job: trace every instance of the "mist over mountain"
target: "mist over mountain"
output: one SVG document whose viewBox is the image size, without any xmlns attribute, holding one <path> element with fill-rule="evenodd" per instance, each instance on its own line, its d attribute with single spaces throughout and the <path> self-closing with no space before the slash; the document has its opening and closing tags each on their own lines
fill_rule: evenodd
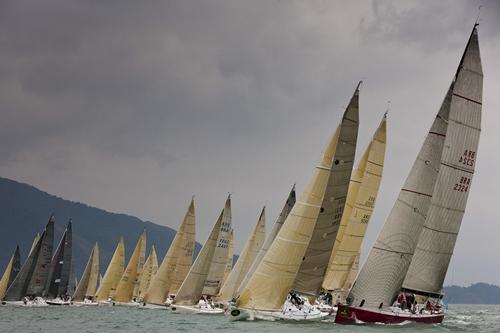
<svg viewBox="0 0 500 333">
<path fill-rule="evenodd" d="M 500 304 L 500 286 L 484 283 L 476 283 L 467 287 L 457 286 L 449 286 L 444 288 L 444 298 L 445 302 L 455 304 Z"/>
<path fill-rule="evenodd" d="M 175 230 L 169 227 L 163 226 L 128 215 L 110 212 L 81 203 L 69 201 L 47 193 L 27 184 L 0 177 L 0 224 L 2 228 L 0 235 L 0 272 L 4 269 L 17 244 L 21 250 L 21 260 L 24 261 L 30 248 L 35 234 L 42 231 L 52 212 L 56 217 L 54 249 L 56 247 L 70 217 L 73 225 L 73 253 L 77 275 L 79 276 L 83 270 L 93 245 L 97 241 L 100 247 L 100 257 L 101 273 L 105 270 L 120 237 L 124 236 L 126 251 L 126 258 L 129 258 L 140 234 L 145 227 L 147 231 L 147 240 L 148 252 L 151 245 L 155 245 L 156 251 L 161 261 L 175 235 Z M 181 221 L 167 221 L 172 225 L 180 225 Z M 199 252 L 201 246 L 196 242 L 195 255 Z M 187 205 L 178 209 L 187 209 Z"/>
</svg>

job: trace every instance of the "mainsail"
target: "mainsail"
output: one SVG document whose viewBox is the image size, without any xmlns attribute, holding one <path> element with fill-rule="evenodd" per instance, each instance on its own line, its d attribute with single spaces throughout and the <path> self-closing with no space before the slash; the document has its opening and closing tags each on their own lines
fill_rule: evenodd
<svg viewBox="0 0 500 333">
<path fill-rule="evenodd" d="M 351 304 L 357 305 L 364 300 L 368 307 L 390 306 L 403 285 L 418 242 L 420 248 L 417 259 L 405 285 L 408 289 L 430 292 L 431 287 L 436 291 L 440 291 L 447 268 L 463 213 L 475 161 L 479 136 L 482 86 L 482 76 L 476 27 L 474 27 L 457 72 L 428 135 L 398 198 L 348 297 Z M 434 229 L 425 231 L 422 235 L 422 229 Z M 442 219 L 441 225 L 436 221 Z M 439 244 L 430 241 L 444 242 Z M 430 270 L 425 267 L 428 263 Z M 414 269 L 422 270 L 417 273 Z"/>
<path fill-rule="evenodd" d="M 163 305 L 171 289 L 176 292 L 178 288 L 184 279 L 191 265 L 195 241 L 195 213 L 194 198 L 193 198 L 185 215 L 184 219 L 169 248 L 156 274 L 153 278 L 147 291 L 144 296 L 144 301 L 147 303 Z"/>
<path fill-rule="evenodd" d="M 421 294 L 439 296 L 442 291 L 444 281 L 465 210 L 476 163 L 481 124 L 482 94 L 483 77 L 479 47 L 477 30 L 475 25 L 452 84 L 451 100 L 449 106 L 448 128 L 444 144 L 444 150 L 441 158 L 439 172 L 427 216 L 403 285 L 405 289 Z"/>
<path fill-rule="evenodd" d="M 214 296 L 218 295 L 220 289 L 226 266 L 232 227 L 231 220 L 231 196 L 228 195 L 222 215 L 222 221 L 217 241 L 217 246 L 214 253 L 207 278 L 206 279 L 204 288 L 202 294 Z"/>
<path fill-rule="evenodd" d="M 97 243 L 94 246 L 83 273 L 79 282 L 73 295 L 72 300 L 77 301 L 83 301 L 85 297 L 93 297 L 95 294 L 97 286 L 99 274 L 99 247 Z"/>
<path fill-rule="evenodd" d="M 338 234 L 331 254 L 330 261 L 325 278 L 323 282 L 323 288 L 327 290 L 342 289 L 349 275 L 355 259 L 359 252 L 370 219 L 374 208 L 381 181 L 384 162 L 385 158 L 386 138 L 386 114 L 382 120 L 357 167 L 352 174 L 345 208 Z"/>
<path fill-rule="evenodd" d="M 18 274 L 8 289 L 3 300 L 10 301 L 20 301 L 24 296 L 29 295 L 41 296 L 41 294 L 45 285 L 52 252 L 54 227 L 54 217 L 51 216 L 42 234 L 33 248 Z"/>
<path fill-rule="evenodd" d="M 326 190 L 322 200 L 321 207 L 312 236 L 293 285 L 292 289 L 303 294 L 312 295 L 317 295 L 321 287 L 328 265 L 332 249 L 339 227 L 343 213 L 350 180 L 354 162 L 359 124 L 359 83 L 344 113 L 341 123 L 339 137 L 337 142 Z"/>
<path fill-rule="evenodd" d="M 223 219 L 223 211 L 222 211 L 211 231 L 208 238 L 190 269 L 186 277 L 176 295 L 174 301 L 175 304 L 186 305 L 195 305 L 199 302 L 212 261 L 217 244 L 218 236 L 220 232 Z"/>
<path fill-rule="evenodd" d="M 74 260 L 72 257 L 70 265 L 70 269 L 69 280 L 67 285 L 66 294 L 70 296 L 74 294 L 76 287 L 78 284 L 78 283 L 75 270 L 74 267 Z"/>
<path fill-rule="evenodd" d="M 70 220 L 52 259 L 50 264 L 46 287 L 43 295 L 52 298 L 59 296 L 63 296 L 67 294 L 68 284 L 70 282 L 70 278 L 72 258 L 72 224 Z"/>
<path fill-rule="evenodd" d="M 274 224 L 272 229 L 265 241 L 258 254 L 242 282 L 241 282 L 236 294 L 239 296 L 248 282 L 251 277 L 254 273 L 276 237 L 288 215 L 293 207 L 296 201 L 295 184 L 291 190 L 286 201 L 278 218 Z"/>
<path fill-rule="evenodd" d="M 114 296 L 115 291 L 117 286 L 124 271 L 125 261 L 125 247 L 123 238 L 121 237 L 109 264 L 104 276 L 101 280 L 97 291 L 95 296 L 97 300 L 102 301 L 106 301 L 110 296 Z"/>
<path fill-rule="evenodd" d="M 37 243 L 40 238 L 40 233 L 36 233 L 36 234 L 33 240 L 32 245 L 30 249 L 30 251 L 28 255 L 29 256 L 33 250 Z"/>
<path fill-rule="evenodd" d="M 234 255 L 234 230 L 231 230 L 231 233 L 229 247 L 228 256 L 225 270 L 222 282 L 223 286 L 233 267 Z"/>
<path fill-rule="evenodd" d="M 134 290 L 139 280 L 145 260 L 146 238 L 146 230 L 144 230 L 140 236 L 135 247 L 131 257 L 123 274 L 116 288 L 116 292 L 114 293 L 113 300 L 120 302 L 130 302 L 134 296 Z"/>
<path fill-rule="evenodd" d="M 15 251 L 8 263 L 8 264 L 0 281 L 0 300 L 3 298 L 8 288 L 12 283 L 16 277 L 20 270 L 20 255 L 19 246 L 17 246 Z"/>
<path fill-rule="evenodd" d="M 228 302 L 232 300 L 236 293 L 237 289 L 245 276 L 254 260 L 261 248 L 265 239 L 265 230 L 266 226 L 265 211 L 265 206 L 262 210 L 257 223 L 251 233 L 234 267 L 231 271 L 226 281 L 220 291 L 219 299 L 223 301 Z"/>
<path fill-rule="evenodd" d="M 151 281 L 154 276 L 157 272 L 158 268 L 158 263 L 157 256 L 154 245 L 151 246 L 150 252 L 146 261 L 144 264 L 141 276 L 138 284 L 137 285 L 137 290 L 133 292 L 136 297 L 141 297 L 145 294 L 149 287 Z"/>
<path fill-rule="evenodd" d="M 293 284 L 311 238 L 319 213 L 330 175 L 331 168 L 340 132 L 339 126 L 326 147 L 318 164 L 315 168 L 311 179 L 297 202 L 296 202 L 266 254 L 244 288 L 239 299 L 239 306 L 249 309 L 279 311 L 282 306 Z"/>
</svg>

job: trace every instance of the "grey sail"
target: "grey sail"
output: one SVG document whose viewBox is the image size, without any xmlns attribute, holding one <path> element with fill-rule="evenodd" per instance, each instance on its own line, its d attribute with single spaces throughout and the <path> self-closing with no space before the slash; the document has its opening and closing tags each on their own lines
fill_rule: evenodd
<svg viewBox="0 0 500 333">
<path fill-rule="evenodd" d="M 71 259 L 70 270 L 69 278 L 66 291 L 66 295 L 70 296 L 74 294 L 76 287 L 76 286 L 78 283 L 76 275 L 74 268 L 74 261 L 75 260 Z"/>
<path fill-rule="evenodd" d="M 440 295 L 466 206 L 476 162 L 480 134 L 481 120 L 483 76 L 480 55 L 477 30 L 475 26 L 469 40 L 452 85 L 448 128 L 444 144 L 445 148 L 442 155 L 439 173 L 428 213 L 416 249 L 403 285 L 404 288 L 420 294 L 438 296 Z"/>
<path fill-rule="evenodd" d="M 18 301 L 28 294 L 28 290 L 33 276 L 36 270 L 38 263 L 47 262 L 39 259 L 49 251 L 52 252 L 52 248 L 48 249 L 48 244 L 53 238 L 54 217 L 52 215 L 44 231 L 33 247 L 28 257 L 14 280 L 9 287 L 4 298 L 5 301 Z M 47 269 L 48 267 L 48 263 L 46 263 Z M 50 261 L 50 254 L 49 256 L 49 263 Z"/>
<path fill-rule="evenodd" d="M 400 290 L 409 266 L 429 208 L 440 165 L 444 142 L 446 136 L 451 92 L 451 88 L 447 94 L 436 117 L 395 203 L 346 300 L 352 305 L 357 306 L 364 301 L 365 305 L 369 307 L 377 307 L 381 304 L 390 306 Z"/>
<path fill-rule="evenodd" d="M 303 294 L 312 295 L 317 295 L 321 287 L 328 265 L 333 246 L 340 224 L 344 208 L 354 162 L 359 124 L 359 91 L 360 81 L 344 113 L 341 123 L 339 137 L 334 156 L 326 191 L 321 206 L 320 212 L 307 250 L 296 277 L 292 289 Z"/>
<path fill-rule="evenodd" d="M 59 296 L 63 296 L 67 294 L 68 284 L 70 281 L 70 277 L 72 262 L 72 224 L 70 220 L 60 242 L 52 259 L 49 268 L 46 286 L 44 296 L 52 298 Z"/>
<path fill-rule="evenodd" d="M 247 284 L 250 278 L 256 270 L 259 264 L 264 256 L 267 252 L 291 210 L 295 203 L 296 199 L 295 184 L 291 190 L 283 208 L 278 218 L 274 224 L 272 229 L 269 235 L 267 236 L 265 241 L 257 256 L 254 260 L 250 268 L 245 277 L 242 281 L 236 293 L 238 296 L 243 290 Z"/>
</svg>

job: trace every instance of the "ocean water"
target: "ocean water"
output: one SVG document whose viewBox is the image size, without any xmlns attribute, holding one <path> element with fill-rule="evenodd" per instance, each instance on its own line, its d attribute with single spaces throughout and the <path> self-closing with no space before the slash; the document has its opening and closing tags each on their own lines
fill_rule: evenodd
<svg viewBox="0 0 500 333">
<path fill-rule="evenodd" d="M 275 322 L 254 321 L 250 322 L 231 322 L 224 316 L 214 316 L 173 314 L 163 310 L 148 310 L 118 306 L 80 307 L 24 307 L 0 306 L 0 333 L 21 332 L 82 333 L 140 332 L 145 333 L 170 332 L 222 333 L 227 332 L 262 332 L 291 333 L 298 332 L 302 333 L 311 332 L 409 332 L 500 332 L 500 305 L 451 305 L 443 323 L 438 325 L 413 324 L 395 325 L 379 325 L 345 326 L 327 322 L 307 323 Z"/>
</svg>

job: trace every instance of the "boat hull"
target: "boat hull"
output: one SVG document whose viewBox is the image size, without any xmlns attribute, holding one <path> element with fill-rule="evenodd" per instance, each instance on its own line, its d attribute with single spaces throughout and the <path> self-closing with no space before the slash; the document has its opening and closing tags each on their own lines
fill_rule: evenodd
<svg viewBox="0 0 500 333">
<path fill-rule="evenodd" d="M 354 307 L 346 305 L 339 305 L 335 319 L 335 323 L 340 324 L 362 324 L 364 323 L 369 324 L 373 323 L 394 324 L 400 324 L 406 322 L 410 322 L 432 324 L 437 324 L 442 322 L 444 317 L 444 313 L 428 314 L 415 314 L 407 312 L 394 312 L 386 310 L 382 310 L 365 308 Z"/>
<path fill-rule="evenodd" d="M 195 306 L 180 305 L 172 304 L 168 309 L 173 313 L 187 313 L 191 314 L 212 315 L 220 315 L 224 314 L 225 310 L 218 308 L 210 308 Z"/>
<path fill-rule="evenodd" d="M 231 321 L 257 320 L 274 321 L 320 321 L 325 319 L 330 314 L 316 310 L 311 312 L 305 311 L 262 311 L 238 308 L 234 308 L 229 311 L 229 317 Z"/>
</svg>

